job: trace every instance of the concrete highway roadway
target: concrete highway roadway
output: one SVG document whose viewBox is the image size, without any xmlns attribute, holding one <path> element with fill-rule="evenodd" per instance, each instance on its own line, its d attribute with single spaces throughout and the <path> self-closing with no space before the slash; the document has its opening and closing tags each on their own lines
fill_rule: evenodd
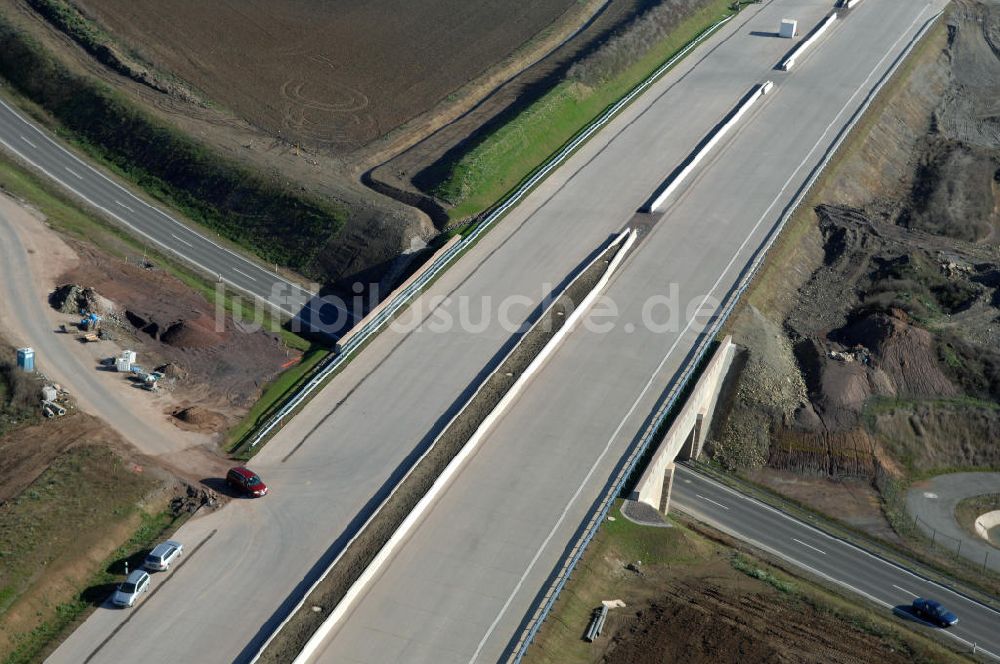
<svg viewBox="0 0 1000 664">
<path fill-rule="evenodd" d="M 843 126 L 918 31 L 944 3 L 882 0 L 865 4 L 838 23 L 789 75 L 770 70 L 789 43 L 750 34 L 772 30 L 783 16 L 797 17 L 806 32 L 831 6 L 820 2 L 771 2 L 710 48 L 699 64 L 592 158 L 611 191 L 641 180 L 648 186 L 631 200 L 633 210 L 653 191 L 647 171 L 666 176 L 698 139 L 676 128 L 691 126 L 686 116 L 702 99 L 725 95 L 734 103 L 754 82 L 773 78 L 776 85 L 700 170 L 650 229 L 605 292 L 618 316 L 592 316 L 592 322 L 613 327 L 605 332 L 581 326 L 567 340 L 502 419 L 340 626 L 333 632 L 314 661 L 331 663 L 446 662 L 493 662 L 505 659 L 538 595 L 627 450 L 644 431 L 663 391 L 682 367 L 699 336 L 700 325 L 689 306 L 713 313 Z M 656 331 L 643 323 L 643 308 L 652 296 L 669 294 L 677 288 L 678 323 Z M 550 205 L 575 207 L 575 201 L 590 201 L 602 178 L 588 178 L 586 169 L 552 198 Z M 968 634 L 991 639 L 987 620 L 961 605 L 970 616 Z M 656 308 L 656 321 L 663 322 L 667 307 Z M 752 533 L 759 521 L 746 521 Z"/>
<path fill-rule="evenodd" d="M 399 325 L 381 334 L 314 401 L 285 427 L 252 462 L 273 490 L 265 499 L 240 501 L 194 520 L 176 534 L 187 546 L 184 564 L 167 574 L 155 574 L 152 591 L 130 612 L 99 609 L 51 657 L 52 662 L 246 661 L 340 548 L 375 503 L 444 424 L 516 335 L 497 320 L 501 302 L 520 297 L 506 312 L 515 326 L 531 316 L 547 291 L 573 273 L 610 235 L 631 222 L 636 209 L 750 86 L 772 76 L 780 85 L 707 163 L 647 234 L 608 293 L 621 300 L 622 320 L 634 321 L 639 294 L 663 293 L 676 280 L 682 304 L 714 290 L 724 290 L 851 110 L 938 3 L 884 0 L 865 3 L 789 75 L 771 71 L 789 43 L 749 33 L 774 30 L 782 16 L 794 16 L 807 25 L 830 9 L 818 0 L 778 0 L 751 6 L 650 89 L 543 183 L 418 299 Z M 360 639 L 385 649 L 364 652 L 360 642 L 342 642 L 325 656 L 337 661 L 468 661 L 482 643 L 481 662 L 497 656 L 595 492 L 593 482 L 580 483 L 591 466 L 590 479 L 598 482 L 696 339 L 695 329 L 660 336 L 624 336 L 624 324 L 595 342 L 591 334 L 574 334 L 519 405 L 537 403 L 546 417 L 583 410 L 602 415 L 596 429 L 581 436 L 564 427 L 556 435 L 532 435 L 506 451 L 494 442 L 477 454 L 439 506 L 447 505 L 467 474 L 484 495 L 441 541 L 459 544 L 431 579 L 453 579 L 450 585 L 428 584 L 432 592 L 413 596 L 392 615 L 412 619 L 415 596 L 435 609 L 464 610 L 471 620 L 459 629 L 462 640 L 448 641 L 455 625 L 429 611 L 432 637 L 422 646 L 411 640 L 400 660 L 399 637 L 368 631 L 363 624 Z M 456 566 L 465 556 L 487 552 L 510 565 L 496 586 L 481 594 L 479 580 L 491 583 L 498 577 Z M 550 544 L 520 583 L 526 553 L 540 540 Z M 566 392 L 566 375 L 594 386 L 593 395 Z M 528 419 L 517 409 L 500 424 L 521 427 Z M 651 387 L 637 400 L 635 377 L 641 372 Z M 493 513 L 484 513 L 481 500 L 500 495 Z M 509 540 L 498 551 L 482 530 Z M 615 363 L 596 364 L 600 353 L 615 350 Z M 630 412 L 611 439 L 603 433 Z M 651 379 L 660 359 L 649 359 L 674 348 Z M 457 582 L 469 580 L 471 593 L 460 594 Z M 441 321 L 471 318 L 469 325 L 447 325 Z M 538 492 L 546 486 L 556 490 L 556 497 Z M 498 429 L 494 441 L 511 441 Z M 405 325 L 411 320 L 424 323 L 412 330 Z"/>
<path fill-rule="evenodd" d="M 206 237 L 135 195 L 96 168 L 78 157 L 4 101 L 0 100 L 0 144 L 69 191 L 130 229 L 139 236 L 233 287 L 270 303 L 289 316 L 299 315 L 304 304 L 311 301 L 313 293 Z"/>
<path fill-rule="evenodd" d="M 863 596 L 904 620 L 912 621 L 932 630 L 946 634 L 971 652 L 974 644 L 981 654 L 1000 660 L 999 613 L 965 596 L 914 574 L 890 562 L 875 556 L 703 476 L 681 465 L 674 479 L 673 506 L 710 525 L 782 558 L 793 564 Z M 959 617 L 959 624 L 947 630 L 928 625 L 907 610 L 916 596 L 938 599 Z"/>
</svg>

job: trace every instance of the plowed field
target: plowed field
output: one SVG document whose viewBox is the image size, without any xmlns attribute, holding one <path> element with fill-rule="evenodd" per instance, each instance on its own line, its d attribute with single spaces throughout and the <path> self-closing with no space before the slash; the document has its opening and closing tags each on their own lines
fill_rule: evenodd
<svg viewBox="0 0 1000 664">
<path fill-rule="evenodd" d="M 156 0 L 78 0 L 75 4 L 114 33 L 117 39 L 162 70 L 179 76 L 201 90 L 207 98 L 228 107 L 252 123 L 291 141 L 343 147 L 362 146 L 424 111 L 514 51 L 574 5 L 574 0 L 537 0 L 512 4 L 506 0 L 373 0 L 361 3 L 354 0 L 229 0 L 178 0 L 167 4 Z"/>
</svg>

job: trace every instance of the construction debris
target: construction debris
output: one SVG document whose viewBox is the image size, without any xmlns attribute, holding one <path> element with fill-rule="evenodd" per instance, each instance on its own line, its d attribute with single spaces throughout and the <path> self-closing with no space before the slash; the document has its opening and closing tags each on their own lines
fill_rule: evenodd
<svg viewBox="0 0 1000 664">
<path fill-rule="evenodd" d="M 597 608 L 593 611 L 590 623 L 585 634 L 584 639 L 589 642 L 593 642 L 600 635 L 606 621 L 609 609 L 607 605 L 602 604 L 602 606 Z"/>
<path fill-rule="evenodd" d="M 60 417 L 66 414 L 66 408 L 56 402 L 59 400 L 65 400 L 69 393 L 64 390 L 57 384 L 47 384 L 42 387 L 41 392 L 41 409 L 44 416 L 48 418 L 56 417 Z"/>
<path fill-rule="evenodd" d="M 214 508 L 219 504 L 218 497 L 215 492 L 204 488 L 198 488 L 188 485 L 186 491 L 186 495 L 173 498 L 170 504 L 171 513 L 175 516 L 179 515 L 184 512 L 193 513 L 203 506 Z"/>
<path fill-rule="evenodd" d="M 49 418 L 56 417 L 60 417 L 66 414 L 66 409 L 59 405 L 51 401 L 42 401 L 42 412 L 45 417 Z"/>
</svg>

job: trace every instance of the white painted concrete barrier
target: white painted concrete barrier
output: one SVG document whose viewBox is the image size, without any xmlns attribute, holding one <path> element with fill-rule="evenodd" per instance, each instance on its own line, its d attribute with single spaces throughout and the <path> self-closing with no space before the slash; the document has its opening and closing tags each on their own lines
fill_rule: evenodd
<svg viewBox="0 0 1000 664">
<path fill-rule="evenodd" d="M 370 564 L 348 590 L 329 616 L 317 630 L 294 660 L 292 664 L 305 664 L 310 661 L 330 633 L 344 618 L 372 581 L 382 570 L 454 477 L 468 458 L 473 455 L 492 427 L 515 401 L 531 379 L 542 367 L 586 313 L 603 290 L 637 239 L 637 233 L 627 228 L 609 247 L 622 245 L 596 285 L 574 310 L 562 326 L 551 338 L 480 425 L 460 451 L 449 463 L 427 492 L 407 516 Z M 339 560 L 339 555 L 320 579 L 324 578 Z"/>
<path fill-rule="evenodd" d="M 828 16 L 811 32 L 809 36 L 797 45 L 786 57 L 779 65 L 779 68 L 785 71 L 791 70 L 795 64 L 796 60 L 807 50 L 817 42 L 821 35 L 825 33 L 837 18 L 837 14 L 833 13 Z"/>
<path fill-rule="evenodd" d="M 722 126 L 718 127 L 711 136 L 698 151 L 689 157 L 687 165 L 678 173 L 674 176 L 649 207 L 651 212 L 657 212 L 667 200 L 705 157 L 738 122 L 755 103 L 773 87 L 773 82 L 767 80 L 765 83 L 757 85 L 746 98 L 729 117 Z"/>
<path fill-rule="evenodd" d="M 714 413 L 720 389 L 736 351 L 731 336 L 727 336 L 720 344 L 675 418 L 635 487 L 630 498 L 647 504 L 664 513 L 668 511 L 674 461 L 683 450 L 686 458 L 698 458 Z"/>
<path fill-rule="evenodd" d="M 989 540 L 989 531 L 994 528 L 1000 525 L 1000 510 L 997 510 L 981 514 L 974 522 L 975 529 L 977 534 L 984 539 Z"/>
<path fill-rule="evenodd" d="M 840 6 L 845 9 L 851 9 L 860 4 L 861 0 L 841 0 Z"/>
</svg>

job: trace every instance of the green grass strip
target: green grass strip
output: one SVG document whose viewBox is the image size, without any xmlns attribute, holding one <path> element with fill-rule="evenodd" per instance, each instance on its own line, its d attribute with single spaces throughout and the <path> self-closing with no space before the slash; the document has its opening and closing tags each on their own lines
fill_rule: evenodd
<svg viewBox="0 0 1000 664">
<path fill-rule="evenodd" d="M 432 192 L 455 206 L 447 212 L 451 220 L 462 220 L 481 212 L 500 200 L 597 117 L 620 99 L 720 18 L 732 13 L 728 0 L 713 0 L 679 24 L 669 37 L 661 41 L 630 66 L 597 88 L 589 88 L 571 81 L 562 82 L 484 140 L 452 165 L 447 176 Z"/>
</svg>

